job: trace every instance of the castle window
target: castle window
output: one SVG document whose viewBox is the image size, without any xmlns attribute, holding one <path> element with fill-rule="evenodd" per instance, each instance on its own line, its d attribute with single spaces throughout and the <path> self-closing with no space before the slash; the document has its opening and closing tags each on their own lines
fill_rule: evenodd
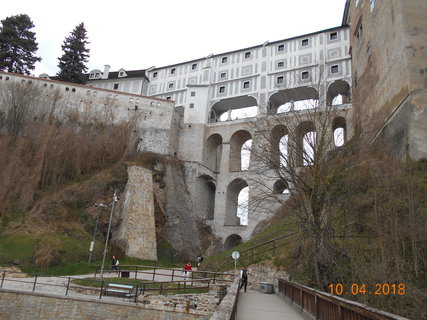
<svg viewBox="0 0 427 320">
<path fill-rule="evenodd" d="M 190 103 L 189 106 L 189 108 L 194 108 L 194 103 Z"/>
<path fill-rule="evenodd" d="M 284 82 L 284 77 L 282 76 L 278 76 L 276 81 L 278 85 L 279 84 L 283 84 Z"/>
<path fill-rule="evenodd" d="M 219 86 L 219 93 L 225 93 L 225 86 L 221 86 L 220 88 Z"/>
<path fill-rule="evenodd" d="M 123 77 L 124 76 L 124 72 L 122 70 L 119 74 L 120 77 Z"/>
<path fill-rule="evenodd" d="M 245 59 L 247 59 L 251 57 L 251 52 L 246 52 L 244 56 Z"/>
<path fill-rule="evenodd" d="M 196 63 L 192 64 L 192 65 L 191 69 L 194 70 L 198 69 L 197 68 L 197 63 Z"/>
<path fill-rule="evenodd" d="M 329 36 L 330 40 L 334 40 L 338 39 L 338 37 L 337 32 L 333 32 L 332 34 L 331 32 Z"/>
<path fill-rule="evenodd" d="M 277 68 L 281 68 L 284 67 L 284 61 L 279 61 L 277 64 Z"/>
<path fill-rule="evenodd" d="M 250 85 L 250 81 L 245 81 L 243 84 L 243 89 L 249 89 Z"/>
<path fill-rule="evenodd" d="M 113 90 L 118 90 L 119 86 L 118 82 L 117 84 L 116 82 L 113 87 Z"/>
<path fill-rule="evenodd" d="M 220 72 L 220 77 L 221 79 L 226 78 L 226 72 L 222 72 L 221 74 Z"/>
<path fill-rule="evenodd" d="M 176 72 L 176 68 L 172 68 L 170 71 L 170 74 L 175 74 Z"/>
<path fill-rule="evenodd" d="M 301 73 L 301 78 L 304 79 L 308 79 L 309 77 L 309 72 L 307 71 L 305 71 Z"/>
<path fill-rule="evenodd" d="M 168 88 L 171 89 L 175 88 L 174 87 L 174 83 L 172 82 L 168 84 Z"/>
<path fill-rule="evenodd" d="M 153 78 L 157 78 L 158 74 L 158 72 L 154 72 L 153 74 Z"/>
<path fill-rule="evenodd" d="M 227 57 L 222 57 L 221 63 L 222 62 L 223 63 L 227 63 L 228 59 Z"/>
<path fill-rule="evenodd" d="M 278 52 L 283 51 L 284 51 L 284 44 L 282 44 L 277 47 L 277 51 L 280 51 Z"/>
<path fill-rule="evenodd" d="M 331 73 L 338 73 L 339 71 L 339 66 L 337 65 L 332 65 L 331 68 Z"/>
<path fill-rule="evenodd" d="M 192 91 L 190 94 L 190 96 L 194 97 L 195 95 L 196 97 L 196 92 Z"/>
<path fill-rule="evenodd" d="M 301 41 L 301 45 L 304 46 L 308 46 L 309 42 L 309 40 L 308 39 L 304 39 Z"/>
<path fill-rule="evenodd" d="M 167 100 L 171 100 L 172 97 L 171 96 L 167 96 L 166 99 Z"/>
</svg>

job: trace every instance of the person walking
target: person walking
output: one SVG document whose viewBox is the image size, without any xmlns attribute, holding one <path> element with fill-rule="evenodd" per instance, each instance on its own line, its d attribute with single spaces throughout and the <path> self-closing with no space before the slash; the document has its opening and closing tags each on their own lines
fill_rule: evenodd
<svg viewBox="0 0 427 320">
<path fill-rule="evenodd" d="M 197 266 L 198 268 L 204 259 L 202 255 L 200 255 L 197 259 Z"/>
<path fill-rule="evenodd" d="M 184 266 L 183 271 L 184 277 L 184 281 L 186 281 L 187 277 L 190 277 L 192 269 L 191 264 L 191 262 L 189 262 Z"/>
<path fill-rule="evenodd" d="M 244 292 L 246 292 L 248 280 L 248 270 L 245 268 L 244 267 L 241 271 L 241 281 L 240 290 L 243 286 L 244 288 Z"/>
<path fill-rule="evenodd" d="M 117 256 L 113 255 L 112 260 L 112 270 L 118 270 L 119 260 L 115 257 Z"/>
</svg>

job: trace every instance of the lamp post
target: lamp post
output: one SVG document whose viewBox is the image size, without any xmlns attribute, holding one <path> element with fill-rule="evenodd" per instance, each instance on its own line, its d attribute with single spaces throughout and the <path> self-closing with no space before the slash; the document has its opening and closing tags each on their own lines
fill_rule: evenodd
<svg viewBox="0 0 427 320">
<path fill-rule="evenodd" d="M 116 189 L 114 192 L 112 207 L 109 220 L 108 229 L 105 244 L 103 255 L 103 257 L 101 269 L 101 278 L 103 278 L 104 267 L 107 250 L 108 243 L 110 231 L 112 218 L 114 210 L 115 204 L 117 202 Z"/>
<path fill-rule="evenodd" d="M 95 203 L 95 205 L 94 206 L 98 208 L 98 213 L 95 227 L 93 237 L 93 239 L 90 244 L 88 264 L 92 263 L 91 262 L 92 253 L 94 248 L 94 246 L 96 239 L 96 235 L 99 223 L 99 219 L 101 214 L 101 211 L 107 207 L 108 206 L 102 203 Z"/>
</svg>

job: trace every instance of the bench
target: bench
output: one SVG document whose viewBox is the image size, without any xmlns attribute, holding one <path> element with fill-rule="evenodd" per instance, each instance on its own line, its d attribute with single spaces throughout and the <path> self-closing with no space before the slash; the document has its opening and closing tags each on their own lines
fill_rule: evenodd
<svg viewBox="0 0 427 320">
<path fill-rule="evenodd" d="M 103 289 L 103 295 L 121 296 L 124 297 L 134 297 L 136 294 L 136 288 L 133 287 L 135 286 L 129 285 L 119 284 L 113 283 L 109 283 L 106 288 Z"/>
</svg>

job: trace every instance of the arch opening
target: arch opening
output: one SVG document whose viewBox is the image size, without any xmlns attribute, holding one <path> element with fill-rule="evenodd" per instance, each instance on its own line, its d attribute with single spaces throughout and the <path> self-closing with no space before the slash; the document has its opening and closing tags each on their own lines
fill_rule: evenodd
<svg viewBox="0 0 427 320">
<path fill-rule="evenodd" d="M 273 186 L 273 194 L 289 194 L 290 192 L 288 184 L 285 180 L 281 179 L 281 180 L 276 181 Z"/>
<path fill-rule="evenodd" d="M 301 123 L 297 126 L 296 133 L 297 142 L 296 140 L 297 147 L 296 150 L 296 157 L 297 165 L 302 166 L 308 166 L 313 164 L 316 150 L 316 130 L 314 124 L 310 121 L 306 121 Z"/>
<path fill-rule="evenodd" d="M 335 80 L 328 88 L 326 102 L 327 106 L 335 106 L 343 104 L 346 104 L 351 102 L 351 90 L 350 86 L 346 81 L 342 80 Z"/>
<path fill-rule="evenodd" d="M 282 167 L 286 167 L 288 159 L 288 142 L 289 140 L 288 131 L 286 127 L 282 125 L 277 125 L 279 126 L 274 127 L 271 133 L 271 150 L 270 163 L 271 163 L 270 167 L 273 168 Z"/>
<path fill-rule="evenodd" d="M 315 88 L 311 87 L 299 87 L 297 88 L 287 89 L 281 90 L 272 95 L 269 100 L 269 114 L 283 113 L 285 112 L 298 111 L 310 109 L 317 108 L 319 103 L 319 93 Z"/>
<path fill-rule="evenodd" d="M 246 181 L 242 179 L 238 178 L 230 183 L 227 188 L 226 199 L 225 225 L 236 226 L 243 225 L 243 220 L 245 220 L 247 226 L 248 217 L 247 219 L 249 192 L 248 185 Z"/>
<path fill-rule="evenodd" d="M 347 129 L 346 122 L 345 118 L 341 117 L 338 117 L 333 120 L 332 124 L 333 134 L 334 143 L 335 147 L 340 147 L 344 145 L 347 141 Z"/>
<path fill-rule="evenodd" d="M 244 130 L 239 130 L 232 135 L 230 139 L 230 146 L 229 169 L 231 171 L 239 171 L 243 170 L 242 168 L 248 169 L 250 164 L 250 149 L 252 141 L 250 140 L 252 139 L 251 135 L 248 131 Z M 244 161 L 242 161 L 243 155 L 244 157 Z"/>
<path fill-rule="evenodd" d="M 217 134 L 211 134 L 206 141 L 204 149 L 203 162 L 206 166 L 215 172 L 220 172 L 220 166 L 222 154 L 222 146 L 223 140 L 221 135 Z"/>
<path fill-rule="evenodd" d="M 243 239 L 239 235 L 235 234 L 231 234 L 233 235 L 228 236 L 224 242 L 224 246 L 223 244 L 224 250 L 232 249 L 230 248 L 232 248 L 242 243 L 243 243 Z"/>
<path fill-rule="evenodd" d="M 230 121 L 240 119 L 248 118 L 257 116 L 258 110 L 258 105 L 257 101 L 254 97 L 248 96 L 238 96 L 240 97 L 235 97 L 221 100 L 212 105 L 208 118 L 208 123 L 212 123 L 224 121 Z"/>
<path fill-rule="evenodd" d="M 215 198 L 216 192 L 216 186 L 213 178 L 207 175 L 202 175 L 197 178 L 196 185 L 196 194 L 197 204 L 196 206 L 199 216 L 205 219 L 210 220 L 214 219 Z"/>
</svg>

